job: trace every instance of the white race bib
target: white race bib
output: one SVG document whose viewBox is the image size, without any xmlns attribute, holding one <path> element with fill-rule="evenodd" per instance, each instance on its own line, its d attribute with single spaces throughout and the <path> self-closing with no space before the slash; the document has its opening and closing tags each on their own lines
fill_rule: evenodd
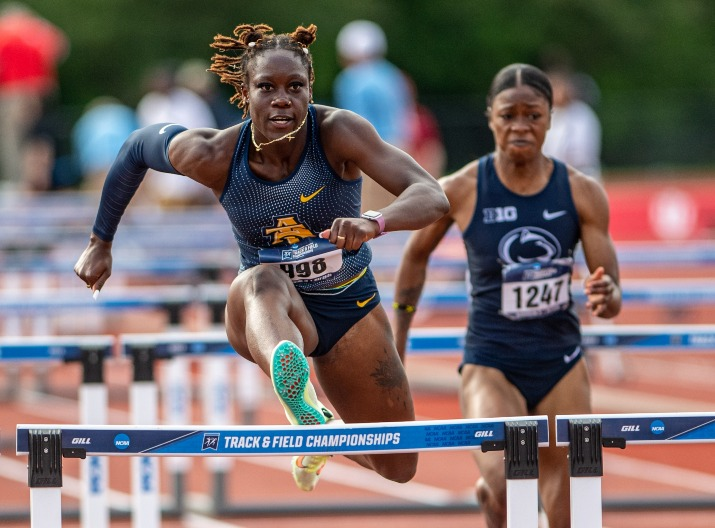
<svg viewBox="0 0 715 528">
<path fill-rule="evenodd" d="M 535 262 L 522 264 L 513 264 L 502 267 L 502 278 L 501 314 L 509 319 L 517 320 L 543 317 L 553 313 L 567 309 L 571 301 L 570 292 L 570 280 L 573 268 L 573 259 L 569 258 L 551 260 L 546 263 Z"/>
<path fill-rule="evenodd" d="M 328 277 L 339 270 L 343 264 L 342 250 L 325 239 L 315 238 L 309 238 L 288 247 L 259 249 L 259 260 L 260 264 L 279 266 L 293 282 L 310 282 Z"/>
</svg>

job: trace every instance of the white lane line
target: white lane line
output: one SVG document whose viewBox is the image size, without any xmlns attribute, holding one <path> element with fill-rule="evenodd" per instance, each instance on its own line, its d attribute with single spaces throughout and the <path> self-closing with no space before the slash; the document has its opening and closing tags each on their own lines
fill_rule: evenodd
<svg viewBox="0 0 715 528">
<path fill-rule="evenodd" d="M 245 528 L 241 525 L 237 525 L 234 523 L 229 523 L 190 512 L 184 515 L 182 519 L 182 524 L 187 528 Z"/>
<path fill-rule="evenodd" d="M 673 487 L 679 487 L 683 489 L 704 493 L 711 495 L 715 489 L 715 476 L 707 473 L 678 467 L 658 462 L 646 461 L 631 458 L 623 455 L 606 452 L 604 456 L 604 476 L 612 474 L 648 482 L 653 482 Z"/>
<path fill-rule="evenodd" d="M 629 413 L 633 414 L 653 412 L 657 413 L 678 412 L 705 412 L 712 409 L 712 401 L 696 400 L 666 396 L 658 394 L 604 386 L 594 385 L 592 389 L 592 399 L 594 408 L 601 412 Z"/>
<path fill-rule="evenodd" d="M 438 506 L 443 506 L 464 500 L 463 492 L 456 492 L 442 488 L 414 482 L 409 482 L 401 484 L 387 480 L 374 472 L 361 467 L 351 467 L 331 459 L 321 473 L 321 481 L 327 481 L 338 484 L 416 503 Z M 242 462 L 285 471 L 287 478 L 290 478 L 290 458 L 282 457 L 242 457 Z"/>
</svg>

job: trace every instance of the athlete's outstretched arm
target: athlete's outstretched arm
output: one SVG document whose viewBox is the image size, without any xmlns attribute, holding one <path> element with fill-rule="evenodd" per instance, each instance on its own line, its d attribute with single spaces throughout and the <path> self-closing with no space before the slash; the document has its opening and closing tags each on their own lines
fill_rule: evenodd
<svg viewBox="0 0 715 528">
<path fill-rule="evenodd" d="M 111 274 L 112 264 L 111 248 L 113 239 L 123 214 L 137 190 L 149 168 L 165 172 L 177 173 L 168 158 L 168 148 L 171 141 L 176 135 L 187 129 L 181 125 L 162 123 L 149 126 L 133 132 L 123 145 L 108 173 L 102 190 L 99 207 L 88 245 L 76 263 L 74 269 L 76 274 L 94 291 L 100 290 Z"/>
</svg>

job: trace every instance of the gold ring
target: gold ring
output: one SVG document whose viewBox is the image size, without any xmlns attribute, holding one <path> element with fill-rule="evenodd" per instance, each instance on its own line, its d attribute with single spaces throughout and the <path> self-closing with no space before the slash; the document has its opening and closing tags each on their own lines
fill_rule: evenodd
<svg viewBox="0 0 715 528">
<path fill-rule="evenodd" d="M 337 238 L 338 239 L 343 239 L 343 240 L 347 237 L 338 235 Z"/>
</svg>

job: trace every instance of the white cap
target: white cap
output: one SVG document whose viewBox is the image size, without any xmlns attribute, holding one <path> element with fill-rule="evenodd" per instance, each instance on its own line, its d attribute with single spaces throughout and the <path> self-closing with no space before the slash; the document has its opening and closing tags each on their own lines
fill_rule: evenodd
<svg viewBox="0 0 715 528">
<path fill-rule="evenodd" d="M 385 34 L 382 28 L 373 22 L 366 20 L 355 20 L 344 26 L 340 31 L 337 37 L 337 51 L 341 57 L 350 60 L 356 60 L 378 56 L 385 56 L 387 49 L 387 42 Z"/>
</svg>

